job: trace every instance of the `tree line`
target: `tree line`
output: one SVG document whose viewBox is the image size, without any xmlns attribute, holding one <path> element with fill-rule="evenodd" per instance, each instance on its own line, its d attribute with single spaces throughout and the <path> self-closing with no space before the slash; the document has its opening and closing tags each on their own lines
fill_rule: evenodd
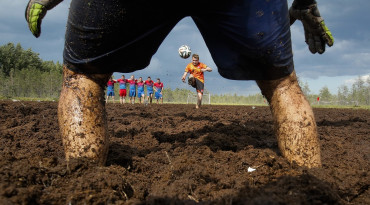
<svg viewBox="0 0 370 205">
<path fill-rule="evenodd" d="M 38 53 L 36 53 L 30 49 L 25 50 L 19 43 L 15 45 L 11 42 L 0 47 L 0 98 L 17 98 L 21 97 L 28 98 L 37 98 L 58 99 L 60 93 L 62 81 L 62 64 L 58 62 L 48 61 L 44 61 L 40 58 Z M 328 104 L 351 105 L 370 105 L 370 78 L 365 80 L 359 77 L 350 87 L 343 85 L 338 88 L 338 93 L 331 93 L 326 85 L 316 94 L 312 93 L 307 82 L 299 82 L 302 90 L 311 104 Z M 247 96 L 241 96 L 234 94 L 211 94 L 211 103 L 228 104 L 266 104 L 266 99 L 260 94 L 255 94 Z M 166 87 L 163 91 L 164 98 L 164 102 L 171 103 L 185 103 L 189 100 L 188 97 L 194 95 L 194 91 L 192 90 Z M 118 84 L 115 88 L 116 99 L 118 99 Z M 320 100 L 317 102 L 318 96 Z"/>
<path fill-rule="evenodd" d="M 307 82 L 303 83 L 304 82 L 299 82 L 303 92 L 311 104 L 319 104 L 326 105 L 324 104 L 339 105 L 356 105 L 354 106 L 363 105 L 370 105 L 370 77 L 365 79 L 358 77 L 350 87 L 344 84 L 339 87 L 337 93 L 331 93 L 328 87 L 329 86 L 325 86 L 320 89 L 318 94 L 312 93 Z"/>
<path fill-rule="evenodd" d="M 39 56 L 39 54 L 34 52 L 30 49 L 24 50 L 19 43 L 16 45 L 9 43 L 0 47 L 0 96 L 4 98 L 20 97 L 37 98 L 58 98 L 60 93 L 62 78 L 62 65 L 58 62 L 54 63 L 53 61 L 43 61 Z"/>
</svg>

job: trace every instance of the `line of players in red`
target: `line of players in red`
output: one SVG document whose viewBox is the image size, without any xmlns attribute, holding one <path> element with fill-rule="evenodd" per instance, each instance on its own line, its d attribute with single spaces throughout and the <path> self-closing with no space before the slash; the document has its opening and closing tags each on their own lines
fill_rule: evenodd
<svg viewBox="0 0 370 205">
<path fill-rule="evenodd" d="M 144 82 L 141 76 L 139 79 L 135 79 L 134 75 L 131 75 L 130 79 L 126 79 L 124 74 L 120 79 L 116 79 L 116 80 L 111 77 L 107 84 L 107 93 L 106 102 L 108 102 L 110 96 L 113 103 L 115 94 L 114 91 L 114 84 L 119 82 L 119 88 L 120 104 L 124 104 L 126 102 L 127 90 L 130 102 L 130 103 L 135 104 L 135 98 L 138 97 L 139 99 L 139 103 L 152 103 L 153 93 L 158 105 L 159 102 L 163 104 L 163 84 L 158 77 L 156 83 L 149 77 Z M 144 85 L 147 89 L 147 100 L 145 100 L 145 96 Z M 127 87 L 128 84 L 128 89 Z"/>
</svg>

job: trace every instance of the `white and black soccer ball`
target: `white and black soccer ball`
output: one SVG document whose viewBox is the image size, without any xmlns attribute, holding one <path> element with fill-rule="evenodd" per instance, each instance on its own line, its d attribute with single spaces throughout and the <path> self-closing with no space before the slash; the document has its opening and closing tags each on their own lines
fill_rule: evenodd
<svg viewBox="0 0 370 205">
<path fill-rule="evenodd" d="M 190 47 L 186 45 L 183 45 L 179 47 L 178 51 L 181 58 L 188 59 L 186 58 L 190 57 L 191 53 L 191 51 Z"/>
</svg>

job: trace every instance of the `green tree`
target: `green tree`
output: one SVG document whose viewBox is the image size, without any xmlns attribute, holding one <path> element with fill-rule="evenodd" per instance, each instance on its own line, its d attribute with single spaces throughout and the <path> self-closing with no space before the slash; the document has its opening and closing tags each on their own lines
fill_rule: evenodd
<svg viewBox="0 0 370 205">
<path fill-rule="evenodd" d="M 10 73 L 12 69 L 14 70 L 18 70 L 35 68 L 41 70 L 43 70 L 42 64 L 42 60 L 41 60 L 38 55 L 40 54 L 34 52 L 30 49 L 26 50 L 23 49 L 19 43 L 18 43 L 15 47 L 13 43 L 9 43 L 0 47 L 0 67 L 1 71 L 6 75 L 4 76 L 10 76 Z"/>
<path fill-rule="evenodd" d="M 324 101 L 330 101 L 332 99 L 332 95 L 329 90 L 327 86 L 324 86 L 324 87 L 320 89 L 319 94 L 320 98 Z"/>
<path fill-rule="evenodd" d="M 348 97 L 349 99 L 349 90 L 348 86 L 344 85 L 342 85 L 338 88 L 338 92 L 337 97 L 339 101 L 340 104 L 347 104 L 349 100 Z"/>
<path fill-rule="evenodd" d="M 59 96 L 62 79 L 62 66 L 59 62 L 55 63 L 52 61 L 43 61 L 37 56 L 40 55 L 30 49 L 24 50 L 19 43 L 15 47 L 13 43 L 9 43 L 0 47 L 0 87 L 1 85 L 0 96 L 7 97 L 7 98 L 14 97 L 23 97 L 56 98 Z"/>
<path fill-rule="evenodd" d="M 311 93 L 311 91 L 307 82 L 308 81 L 306 81 L 301 88 L 303 93 L 304 93 L 305 96 L 309 96 Z"/>
<path fill-rule="evenodd" d="M 359 104 L 366 104 L 368 105 L 370 100 L 369 85 L 367 82 L 368 80 L 363 79 L 359 76 L 353 84 L 352 86 L 351 95 L 352 101 L 353 101 Z"/>
<path fill-rule="evenodd" d="M 310 95 L 311 91 L 307 82 L 308 81 L 303 82 L 299 79 L 301 78 L 298 78 L 298 82 L 300 86 L 302 91 L 306 97 Z"/>
<path fill-rule="evenodd" d="M 174 94 L 171 88 L 169 87 L 165 87 L 167 88 L 164 88 L 162 92 L 163 94 L 164 102 L 174 102 Z"/>
</svg>

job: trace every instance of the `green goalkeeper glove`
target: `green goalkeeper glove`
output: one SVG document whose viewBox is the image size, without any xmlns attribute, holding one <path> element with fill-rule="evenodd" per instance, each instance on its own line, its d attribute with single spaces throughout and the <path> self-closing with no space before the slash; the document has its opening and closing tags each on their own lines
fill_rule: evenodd
<svg viewBox="0 0 370 205">
<path fill-rule="evenodd" d="M 47 10 L 49 10 L 53 8 L 61 2 L 64 0 L 30 0 L 26 8 L 25 15 L 26 20 L 28 23 L 29 28 L 32 33 L 36 38 L 40 36 L 41 30 L 41 24 L 42 20 L 46 14 Z"/>
<path fill-rule="evenodd" d="M 330 31 L 325 24 L 323 19 L 320 15 L 320 13 L 317 7 L 317 4 L 315 3 L 308 5 L 299 5 L 300 1 L 295 0 L 289 10 L 291 24 L 294 23 L 296 19 L 301 20 L 304 28 L 305 34 L 305 39 L 310 51 L 314 54 L 317 53 L 321 54 L 325 52 L 325 44 L 331 47 L 334 43 L 334 39 Z"/>
</svg>

